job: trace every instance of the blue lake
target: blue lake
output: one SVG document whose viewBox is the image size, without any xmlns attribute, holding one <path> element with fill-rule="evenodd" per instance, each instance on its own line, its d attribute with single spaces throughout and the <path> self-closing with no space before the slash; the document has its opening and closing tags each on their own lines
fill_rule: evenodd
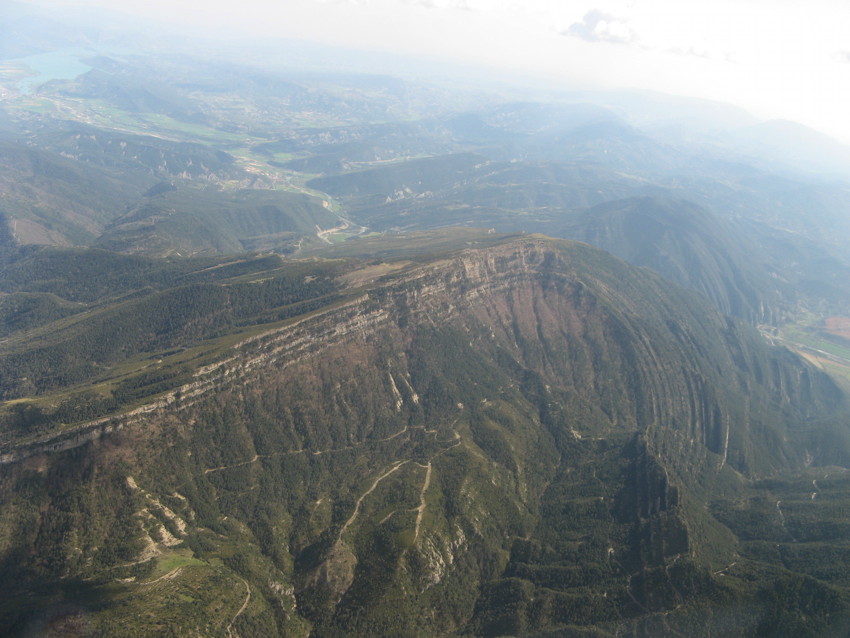
<svg viewBox="0 0 850 638">
<path fill-rule="evenodd" d="M 62 50 L 19 58 L 15 60 L 28 66 L 36 75 L 27 77 L 18 82 L 18 89 L 26 94 L 39 85 L 54 79 L 73 79 L 89 71 L 92 67 L 80 61 L 80 57 L 92 56 L 94 52 L 81 49 L 62 49 Z"/>
</svg>

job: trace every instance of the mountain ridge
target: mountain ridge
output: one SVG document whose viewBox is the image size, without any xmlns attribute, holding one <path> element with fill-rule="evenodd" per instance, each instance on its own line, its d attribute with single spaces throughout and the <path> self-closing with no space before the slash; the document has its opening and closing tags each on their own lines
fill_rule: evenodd
<svg viewBox="0 0 850 638">
<path fill-rule="evenodd" d="M 737 590 L 748 602 L 766 594 L 747 582 L 747 574 L 776 567 L 742 556 L 738 538 L 706 508 L 727 506 L 723 493 L 739 494 L 764 477 L 805 472 L 810 463 L 848 461 L 850 451 L 820 448 L 818 434 L 845 408 L 840 391 L 823 375 L 782 350 L 766 348 L 754 330 L 716 313 L 696 295 L 579 242 L 520 235 L 482 247 L 461 246 L 388 269 L 372 260 L 349 270 L 345 297 L 284 322 L 225 339 L 226 347 L 194 360 L 192 380 L 161 391 L 125 417 L 114 414 L 74 439 L 45 441 L 2 463 L 2 528 L 29 519 L 32 529 L 4 551 L 6 574 L 47 588 L 42 605 L 71 599 L 102 632 L 128 623 L 120 604 L 146 605 L 170 615 L 183 603 L 137 592 L 162 559 L 184 561 L 165 591 L 180 591 L 193 600 L 201 596 L 192 579 L 203 575 L 234 586 L 211 590 L 238 609 L 247 586 L 256 596 L 242 626 L 314 637 L 379 633 L 503 635 L 544 635 L 552 631 L 650 632 L 657 623 L 682 630 L 703 624 L 702 636 L 720 628 L 700 607 L 712 599 L 725 606 Z M 841 588 L 818 580 L 811 585 L 835 596 L 826 611 L 807 608 L 817 627 L 832 628 L 850 608 Z M 99 607 L 46 585 L 60 576 L 95 580 L 86 590 Z M 204 621 L 184 612 L 178 626 L 209 634 L 229 619 L 215 613 Z M 724 580 L 710 574 L 737 560 L 743 570 Z M 796 427 L 806 418 L 824 423 L 814 434 Z M 131 623 L 142 634 L 159 625 L 141 617 Z M 422 604 L 440 610 L 430 621 L 417 613 Z M 35 550 L 45 558 L 30 566 L 22 557 Z M 663 592 L 688 591 L 687 604 Z M 806 516 L 827 516 L 813 501 Z M 55 482 L 70 471 L 82 483 Z M 776 628 L 763 613 L 757 621 Z"/>
</svg>

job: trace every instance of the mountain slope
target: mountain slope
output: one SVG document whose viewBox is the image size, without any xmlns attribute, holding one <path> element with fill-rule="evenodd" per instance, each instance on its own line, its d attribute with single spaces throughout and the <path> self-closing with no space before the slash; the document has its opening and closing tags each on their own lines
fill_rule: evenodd
<svg viewBox="0 0 850 638">
<path fill-rule="evenodd" d="M 775 279 L 771 280 L 767 260 L 756 247 L 745 245 L 729 225 L 708 211 L 690 202 L 662 197 L 644 197 L 606 202 L 568 219 L 559 234 L 591 243 L 635 265 L 648 267 L 675 283 L 702 293 L 724 313 L 743 318 L 751 322 L 774 323 L 781 317 L 783 296 L 786 304 L 791 303 L 791 291 L 787 286 L 780 288 Z"/>
<path fill-rule="evenodd" d="M 138 184 L 97 167 L 88 166 L 51 152 L 28 147 L 17 141 L 1 141 L 0 146 L 0 182 L 5 196 L 2 210 L 16 242 L 22 244 L 53 244 L 64 245 L 88 243 L 97 236 L 106 224 L 156 182 L 151 181 Z"/>
<path fill-rule="evenodd" d="M 294 318 L 246 330 L 180 353 L 160 352 L 158 363 L 131 376 L 188 364 L 192 374 L 104 418 L 33 437 L 22 433 L 1 459 L 3 591 L 33 591 L 35 598 L 11 597 L 2 609 L 4 624 L 16 631 L 81 623 L 91 633 L 142 635 L 163 630 L 216 635 L 229 632 L 320 636 L 473 634 L 656 635 L 665 631 L 708 636 L 737 625 L 739 635 L 769 635 L 783 627 L 807 636 L 840 630 L 850 608 L 845 582 L 834 574 L 781 566 L 748 542 L 766 533 L 767 518 L 743 530 L 729 514 L 743 494 L 755 499 L 790 488 L 760 477 L 803 473 L 808 464 L 849 463 L 845 399 L 828 378 L 783 350 L 766 347 L 755 331 L 715 313 L 701 298 L 585 245 L 528 237 L 406 261 L 349 263 L 340 281 L 348 291 Z M 830 522 L 835 514 L 815 500 L 796 502 L 794 514 Z M 819 561 L 842 541 L 825 544 L 808 546 Z"/>
<path fill-rule="evenodd" d="M 94 244 L 99 247 L 116 251 L 156 256 L 210 254 L 230 254 L 245 250 L 292 250 L 295 244 L 306 235 L 314 235 L 318 227 L 331 228 L 339 224 L 339 217 L 327 209 L 327 202 L 303 194 L 266 189 L 202 190 L 182 187 L 163 186 L 162 191 L 144 198 L 130 210 L 113 221 Z"/>
</svg>

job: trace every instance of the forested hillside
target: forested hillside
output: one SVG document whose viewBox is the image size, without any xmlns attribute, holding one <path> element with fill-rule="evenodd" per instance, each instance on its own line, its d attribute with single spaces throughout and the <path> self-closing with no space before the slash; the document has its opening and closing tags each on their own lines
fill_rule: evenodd
<svg viewBox="0 0 850 638">
<path fill-rule="evenodd" d="M 839 635 L 848 612 L 845 576 L 829 557 L 845 550 L 846 524 L 838 514 L 845 471 L 832 466 L 850 461 L 845 398 L 829 378 L 786 351 L 766 347 L 751 328 L 716 313 L 697 297 L 588 247 L 530 237 L 403 262 L 340 264 L 337 295 L 288 318 L 177 352 L 161 351 L 173 343 L 147 344 L 158 356 L 100 396 L 118 406 L 107 418 L 91 421 L 59 404 L 47 431 L 22 422 L 5 434 L 25 438 L 3 457 L 3 529 L 7 529 L 4 562 L 5 587 L 17 586 L 4 609 L 4 622 L 22 632 L 38 623 L 83 622 L 93 635 L 145 635 L 159 631 L 220 633 L 231 625 L 241 632 L 330 635 L 469 633 L 490 636 L 590 629 L 601 633 L 713 635 L 730 624 L 767 634 L 791 626 L 802 635 Z M 814 478 L 819 500 L 798 491 Z M 149 398 L 131 391 L 148 381 Z M 197 614 L 215 599 L 215 612 Z M 741 518 L 742 496 L 752 504 Z"/>
</svg>

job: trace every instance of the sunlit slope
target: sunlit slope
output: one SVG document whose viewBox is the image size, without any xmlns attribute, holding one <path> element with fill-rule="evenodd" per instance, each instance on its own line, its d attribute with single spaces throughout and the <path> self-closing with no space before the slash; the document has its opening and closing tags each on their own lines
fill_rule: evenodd
<svg viewBox="0 0 850 638">
<path fill-rule="evenodd" d="M 303 312 L 208 340 L 178 352 L 160 351 L 158 366 L 185 365 L 184 378 L 165 378 L 150 397 L 125 398 L 101 421 L 49 425 L 34 437 L 7 429 L 2 487 L 3 624 L 15 632 L 79 621 L 92 633 L 144 635 L 164 630 L 218 636 L 230 630 L 261 635 L 543 635 L 594 632 L 598 635 L 716 635 L 733 626 L 736 635 L 769 635 L 788 628 L 797 635 L 839 635 L 849 607 L 844 575 L 765 554 L 755 541 L 773 538 L 771 511 L 742 504 L 778 501 L 791 544 L 804 520 L 821 521 L 822 534 L 805 538 L 807 552 L 825 565 L 830 552 L 846 552 L 835 511 L 822 505 L 828 494 L 839 508 L 842 469 L 823 469 L 837 480 L 817 479 L 820 496 L 805 503 L 793 479 L 808 466 L 850 462 L 844 396 L 828 378 L 785 350 L 767 347 L 754 330 L 720 315 L 702 298 L 586 245 L 526 236 L 476 248 L 463 236 L 455 248 L 405 259 L 349 261 L 336 270 L 337 294 Z M 187 611 L 192 604 L 208 606 L 204 615 Z M 307 269 L 297 279 L 313 282 Z"/>
</svg>

